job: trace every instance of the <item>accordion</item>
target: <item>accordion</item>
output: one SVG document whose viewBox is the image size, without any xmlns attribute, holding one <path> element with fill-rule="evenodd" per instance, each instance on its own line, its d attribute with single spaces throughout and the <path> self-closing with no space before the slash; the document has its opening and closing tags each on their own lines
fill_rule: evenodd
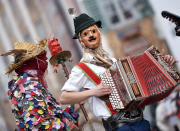
<svg viewBox="0 0 180 131">
<path fill-rule="evenodd" d="M 100 75 L 103 84 L 109 85 L 113 90 L 109 97 L 110 104 L 112 105 L 113 109 L 126 109 L 126 108 L 132 101 L 137 102 L 137 107 L 142 107 L 148 104 L 151 104 L 160 100 L 168 96 L 178 83 L 180 79 L 180 76 L 173 66 L 168 65 L 164 60 L 163 57 L 157 49 L 153 46 L 149 48 L 142 54 L 137 56 L 127 57 L 120 59 L 117 60 L 110 68 L 106 70 L 106 72 Z"/>
</svg>

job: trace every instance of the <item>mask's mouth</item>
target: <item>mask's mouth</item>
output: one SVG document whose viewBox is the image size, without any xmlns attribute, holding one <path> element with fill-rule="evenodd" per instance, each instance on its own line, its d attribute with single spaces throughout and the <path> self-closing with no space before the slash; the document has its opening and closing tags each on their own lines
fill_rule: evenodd
<svg viewBox="0 0 180 131">
<path fill-rule="evenodd" d="M 87 41 L 91 42 L 97 39 L 95 38 L 97 37 L 92 36 L 88 38 L 90 39 Z"/>
</svg>

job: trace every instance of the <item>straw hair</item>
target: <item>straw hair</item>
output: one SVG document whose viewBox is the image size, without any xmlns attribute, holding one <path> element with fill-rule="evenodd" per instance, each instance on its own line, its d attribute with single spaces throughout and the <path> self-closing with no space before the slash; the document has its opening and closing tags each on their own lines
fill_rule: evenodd
<svg viewBox="0 0 180 131">
<path fill-rule="evenodd" d="M 12 73 L 11 72 L 16 69 L 20 66 L 26 61 L 30 59 L 34 58 L 39 55 L 43 53 L 45 50 L 48 44 L 48 39 L 44 39 L 42 40 L 41 40 L 39 44 L 34 44 L 26 42 L 16 42 L 14 45 L 14 50 L 12 50 L 4 54 L 2 54 L 2 56 L 6 56 L 9 55 L 14 54 L 14 58 L 15 57 L 20 54 L 21 55 L 20 60 L 16 62 L 16 59 L 15 62 L 11 64 L 8 68 L 8 72 L 7 70 L 6 74 Z"/>
</svg>

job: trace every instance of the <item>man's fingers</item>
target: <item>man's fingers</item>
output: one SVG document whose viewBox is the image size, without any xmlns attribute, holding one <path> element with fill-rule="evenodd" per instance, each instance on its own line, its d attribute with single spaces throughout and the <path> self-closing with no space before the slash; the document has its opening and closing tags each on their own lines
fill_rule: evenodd
<svg viewBox="0 0 180 131">
<path fill-rule="evenodd" d="M 175 62 L 174 58 L 170 63 L 170 65 L 173 65 Z"/>
<path fill-rule="evenodd" d="M 173 65 L 175 63 L 180 62 L 178 60 L 174 59 L 174 57 L 170 55 L 166 55 L 166 53 L 165 48 L 164 50 L 163 48 L 161 53 L 165 61 L 171 65 Z"/>
<path fill-rule="evenodd" d="M 109 87 L 107 87 L 103 89 L 105 90 L 104 91 L 112 92 L 111 91 L 113 90 Z"/>
<path fill-rule="evenodd" d="M 103 89 L 103 93 L 108 94 L 112 93 L 112 89 L 108 87 L 106 87 Z"/>
<path fill-rule="evenodd" d="M 168 64 L 171 58 L 171 56 L 170 55 L 166 55 L 165 58 L 165 59 Z"/>
<path fill-rule="evenodd" d="M 173 56 L 170 56 L 169 59 L 170 66 L 172 62 L 173 64 L 175 59 L 174 60 Z"/>
<path fill-rule="evenodd" d="M 164 59 L 168 64 L 172 65 L 177 62 L 179 61 L 177 60 L 172 56 L 170 55 L 166 55 L 165 54 Z"/>
</svg>

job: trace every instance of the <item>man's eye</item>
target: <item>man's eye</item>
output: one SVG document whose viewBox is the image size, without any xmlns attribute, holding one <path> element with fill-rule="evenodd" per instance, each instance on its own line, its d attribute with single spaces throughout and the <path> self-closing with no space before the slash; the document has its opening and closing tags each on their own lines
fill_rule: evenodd
<svg viewBox="0 0 180 131">
<path fill-rule="evenodd" d="M 83 33 L 84 36 L 88 36 L 87 35 L 86 31 L 85 33 Z"/>
<path fill-rule="evenodd" d="M 96 33 L 96 30 L 94 29 L 91 31 L 94 33 Z"/>
</svg>

